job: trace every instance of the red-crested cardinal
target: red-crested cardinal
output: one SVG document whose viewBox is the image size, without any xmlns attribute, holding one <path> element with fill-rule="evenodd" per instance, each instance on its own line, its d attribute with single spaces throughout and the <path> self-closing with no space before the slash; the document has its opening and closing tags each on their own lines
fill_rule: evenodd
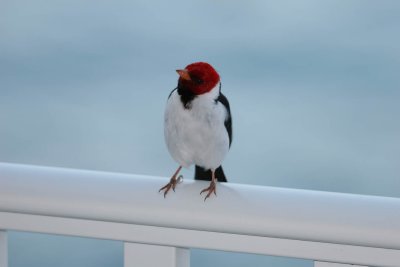
<svg viewBox="0 0 400 267">
<path fill-rule="evenodd" d="M 169 151 L 174 160 L 180 165 L 167 184 L 158 191 L 164 191 L 164 198 L 171 188 L 175 191 L 175 187 L 183 177 L 178 175 L 182 167 L 188 167 L 195 164 L 195 179 L 211 181 L 209 186 L 200 192 L 200 194 L 207 192 L 204 200 L 210 197 L 213 192 L 216 196 L 216 179 L 220 182 L 227 182 L 226 178 L 222 169 L 221 164 L 228 152 L 232 141 L 232 121 L 229 103 L 227 99 L 221 92 L 221 84 L 219 75 L 216 71 L 210 64 L 203 62 L 197 62 L 189 65 L 182 69 L 176 70 L 179 76 L 178 85 L 169 95 L 165 111 L 164 126 L 164 130 L 165 140 Z"/>
</svg>

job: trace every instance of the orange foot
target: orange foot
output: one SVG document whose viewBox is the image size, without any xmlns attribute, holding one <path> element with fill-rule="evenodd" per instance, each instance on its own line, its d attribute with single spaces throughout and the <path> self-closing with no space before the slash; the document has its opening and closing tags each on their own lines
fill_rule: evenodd
<svg viewBox="0 0 400 267">
<path fill-rule="evenodd" d="M 216 183 L 214 179 L 210 182 L 210 183 L 209 187 L 206 188 L 201 191 L 200 194 L 205 193 L 203 192 L 208 192 L 204 200 L 205 201 L 206 201 L 207 197 L 208 199 L 213 192 L 216 196 Z"/>
<path fill-rule="evenodd" d="M 179 175 L 177 179 L 175 174 L 170 180 L 170 182 L 168 183 L 159 190 L 159 192 L 165 190 L 164 193 L 164 198 L 165 198 L 167 194 L 170 191 L 171 187 L 173 191 L 175 191 L 176 185 L 182 182 L 184 176 L 180 175 Z"/>
</svg>

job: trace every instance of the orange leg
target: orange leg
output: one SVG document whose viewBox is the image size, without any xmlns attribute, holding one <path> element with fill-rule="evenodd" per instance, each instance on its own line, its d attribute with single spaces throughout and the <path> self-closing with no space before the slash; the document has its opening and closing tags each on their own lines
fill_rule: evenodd
<svg viewBox="0 0 400 267">
<path fill-rule="evenodd" d="M 177 184 L 181 182 L 183 177 L 181 175 L 177 177 L 182 167 L 183 166 L 179 166 L 175 173 L 174 174 L 171 178 L 169 182 L 158 191 L 160 192 L 164 190 L 164 198 L 165 198 L 167 194 L 172 187 L 173 191 L 174 191 Z"/>
<path fill-rule="evenodd" d="M 203 192 L 208 192 L 204 200 L 204 201 L 208 198 L 209 198 L 212 193 L 214 193 L 216 196 L 216 185 L 215 170 L 212 170 L 212 179 L 210 183 L 209 187 L 206 188 L 201 191 L 200 194 L 205 193 Z"/>
</svg>

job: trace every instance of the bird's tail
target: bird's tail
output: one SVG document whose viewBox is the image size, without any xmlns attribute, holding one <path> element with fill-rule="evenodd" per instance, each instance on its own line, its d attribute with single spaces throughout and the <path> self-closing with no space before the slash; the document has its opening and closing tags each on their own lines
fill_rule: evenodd
<svg viewBox="0 0 400 267">
<path fill-rule="evenodd" d="M 211 181 L 212 176 L 211 171 L 212 170 L 206 170 L 203 168 L 196 165 L 195 168 L 195 175 L 194 179 L 196 180 L 200 180 Z M 215 171 L 215 176 L 219 182 L 227 182 L 227 180 L 222 168 L 222 166 L 219 166 Z"/>
</svg>

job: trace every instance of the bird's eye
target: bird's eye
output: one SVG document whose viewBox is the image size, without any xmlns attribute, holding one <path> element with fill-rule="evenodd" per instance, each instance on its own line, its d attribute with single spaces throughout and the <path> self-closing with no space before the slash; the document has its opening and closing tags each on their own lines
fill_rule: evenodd
<svg viewBox="0 0 400 267">
<path fill-rule="evenodd" d="M 197 84 L 202 84 L 204 81 L 201 79 L 196 77 L 192 79 L 194 80 L 193 81 Z"/>
</svg>

